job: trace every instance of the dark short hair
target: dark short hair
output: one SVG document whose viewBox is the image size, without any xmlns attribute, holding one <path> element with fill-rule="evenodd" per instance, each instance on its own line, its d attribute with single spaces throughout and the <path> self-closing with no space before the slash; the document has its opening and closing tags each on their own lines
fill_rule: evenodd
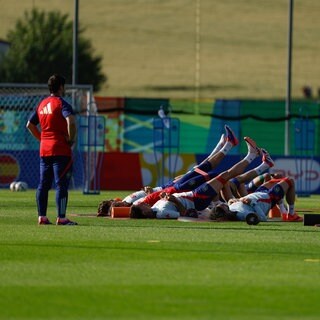
<svg viewBox="0 0 320 320">
<path fill-rule="evenodd" d="M 137 205 L 132 205 L 130 208 L 130 218 L 139 219 L 143 219 L 147 218 L 144 213 L 141 207 Z"/>
<path fill-rule="evenodd" d="M 237 221 L 237 212 L 230 211 L 229 209 L 218 205 L 212 209 L 212 211 L 210 215 L 210 219 L 212 220 L 219 221 Z"/>
<path fill-rule="evenodd" d="M 100 217 L 106 216 L 110 216 L 110 208 L 114 200 L 110 199 L 112 200 L 106 200 L 99 203 L 97 212 L 97 216 Z"/>
<path fill-rule="evenodd" d="M 64 86 L 65 84 L 65 78 L 62 76 L 58 74 L 53 74 L 48 80 L 48 86 L 50 93 L 55 93 L 59 90 L 61 85 Z"/>
</svg>

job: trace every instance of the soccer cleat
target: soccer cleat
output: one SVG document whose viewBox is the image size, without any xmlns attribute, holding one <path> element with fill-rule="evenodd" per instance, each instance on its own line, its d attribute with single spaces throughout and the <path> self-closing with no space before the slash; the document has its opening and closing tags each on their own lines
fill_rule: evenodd
<svg viewBox="0 0 320 320">
<path fill-rule="evenodd" d="M 38 224 L 41 225 L 48 225 L 52 224 L 46 216 L 39 216 L 38 219 Z"/>
<path fill-rule="evenodd" d="M 239 142 L 237 138 L 232 130 L 229 126 L 225 125 L 226 136 L 226 140 L 228 141 L 234 146 L 238 145 Z"/>
<path fill-rule="evenodd" d="M 66 218 L 60 218 L 58 217 L 56 221 L 56 225 L 71 225 L 69 226 L 73 225 L 71 226 L 75 225 L 79 225 L 78 224 L 77 222 L 74 222 Z"/>
<path fill-rule="evenodd" d="M 261 153 L 261 151 L 259 147 L 257 147 L 257 145 L 255 141 L 249 137 L 244 137 L 244 139 L 247 144 L 249 153 L 254 153 L 252 154 L 260 155 Z"/>
<path fill-rule="evenodd" d="M 282 214 L 282 221 L 287 222 L 302 222 L 303 220 L 304 219 L 295 213 L 292 215 L 285 213 L 286 214 Z"/>
<path fill-rule="evenodd" d="M 262 155 L 262 161 L 266 163 L 267 163 L 270 168 L 274 166 L 274 162 L 271 157 L 267 150 L 263 149 L 261 149 Z"/>
</svg>

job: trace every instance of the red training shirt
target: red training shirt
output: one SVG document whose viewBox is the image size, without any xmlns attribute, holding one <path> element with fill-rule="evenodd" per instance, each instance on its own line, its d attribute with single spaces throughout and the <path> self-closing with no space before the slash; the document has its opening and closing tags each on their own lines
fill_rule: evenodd
<svg viewBox="0 0 320 320">
<path fill-rule="evenodd" d="M 51 95 L 40 102 L 36 109 L 29 118 L 29 121 L 35 125 L 40 124 L 41 130 L 40 153 L 40 157 L 53 156 L 71 156 L 72 152 L 70 145 L 68 143 L 68 134 L 66 117 L 74 114 L 72 107 L 62 97 Z"/>
</svg>

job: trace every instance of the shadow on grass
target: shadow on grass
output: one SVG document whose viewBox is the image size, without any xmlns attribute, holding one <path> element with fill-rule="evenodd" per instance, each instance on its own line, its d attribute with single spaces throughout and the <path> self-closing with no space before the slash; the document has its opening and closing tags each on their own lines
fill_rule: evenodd
<svg viewBox="0 0 320 320">
<path fill-rule="evenodd" d="M 202 222 L 188 221 L 189 222 L 172 220 L 148 220 L 126 219 L 113 219 L 106 217 L 97 217 L 97 221 L 106 221 L 106 224 L 93 225 L 96 227 L 104 227 L 109 228 L 110 224 L 114 228 L 132 227 L 141 228 L 175 229 L 216 230 L 233 230 L 246 232 L 249 230 L 260 230 L 274 232 L 272 231 L 291 232 L 299 232 L 303 233 L 320 231 L 320 229 L 312 226 L 305 226 L 299 222 L 291 222 L 273 221 L 263 222 L 255 226 L 250 226 L 241 221 L 235 222 L 209 222 L 200 221 Z M 298 227 L 299 225 L 302 229 L 295 229 L 288 228 L 288 225 Z M 93 226 L 90 224 L 82 224 L 82 226 Z M 76 216 L 81 218 L 81 214 Z M 88 215 L 82 217 L 87 217 Z"/>
</svg>

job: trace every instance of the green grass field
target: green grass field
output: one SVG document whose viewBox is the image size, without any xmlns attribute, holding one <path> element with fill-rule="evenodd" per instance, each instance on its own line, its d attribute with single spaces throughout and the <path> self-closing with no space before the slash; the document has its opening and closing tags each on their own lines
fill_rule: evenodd
<svg viewBox="0 0 320 320">
<path fill-rule="evenodd" d="M 34 189 L 20 194 L 4 190 L 0 190 L 0 245 L 0 319 L 289 319 L 319 319 L 320 273 L 320 228 L 304 226 L 300 223 L 269 222 L 250 227 L 244 223 L 190 223 L 166 220 L 116 220 L 84 216 L 96 212 L 97 205 L 101 200 L 117 196 L 124 196 L 129 192 L 104 192 L 99 195 L 84 195 L 78 191 L 70 191 L 69 216 L 80 224 L 76 227 L 58 226 L 37 226 Z M 300 213 L 309 212 L 320 212 L 320 197 L 297 198 L 297 209 Z M 48 216 L 54 221 L 54 192 L 51 191 Z"/>
<path fill-rule="evenodd" d="M 84 35 L 91 40 L 96 53 L 103 57 L 103 71 L 109 78 L 109 83 L 101 89 L 100 95 L 134 97 L 195 98 L 199 87 L 199 97 L 211 99 L 222 98 L 251 98 L 255 99 L 274 98 L 284 99 L 286 95 L 287 77 L 288 17 L 289 0 L 269 0 L 265 2 L 248 0 L 119 0 L 79 1 L 79 24 L 86 29 Z M 302 98 L 302 86 L 310 85 L 315 93 L 320 86 L 319 77 L 320 72 L 319 53 L 320 49 L 319 34 L 320 22 L 319 18 L 320 4 L 319 0 L 294 0 L 292 70 L 292 95 L 296 98 Z M 0 23 L 0 38 L 5 40 L 8 30 L 12 29 L 17 19 L 22 17 L 25 10 L 30 10 L 34 7 L 46 10 L 58 10 L 69 15 L 73 20 L 74 1 L 55 0 L 50 2 L 43 0 L 5 0 L 1 2 Z"/>
</svg>

